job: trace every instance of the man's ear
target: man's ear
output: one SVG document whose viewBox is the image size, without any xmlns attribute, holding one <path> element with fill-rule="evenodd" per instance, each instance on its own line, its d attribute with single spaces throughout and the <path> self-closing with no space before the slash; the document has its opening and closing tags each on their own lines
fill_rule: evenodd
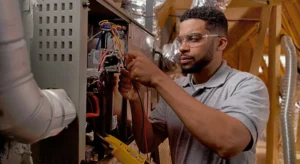
<svg viewBox="0 0 300 164">
<path fill-rule="evenodd" d="M 218 51 L 224 51 L 224 50 L 226 47 L 228 43 L 228 41 L 226 37 L 220 37 L 219 40 L 219 44 L 217 48 Z"/>
</svg>

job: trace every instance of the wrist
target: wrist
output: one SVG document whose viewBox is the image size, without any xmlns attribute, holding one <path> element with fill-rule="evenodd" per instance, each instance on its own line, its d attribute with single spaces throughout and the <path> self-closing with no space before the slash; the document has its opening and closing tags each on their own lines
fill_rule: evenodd
<svg viewBox="0 0 300 164">
<path fill-rule="evenodd" d="M 165 77 L 166 79 L 166 75 L 164 73 L 160 72 L 161 73 L 153 77 L 152 82 L 152 86 L 155 88 L 157 88 L 165 79 L 166 81 Z"/>
</svg>

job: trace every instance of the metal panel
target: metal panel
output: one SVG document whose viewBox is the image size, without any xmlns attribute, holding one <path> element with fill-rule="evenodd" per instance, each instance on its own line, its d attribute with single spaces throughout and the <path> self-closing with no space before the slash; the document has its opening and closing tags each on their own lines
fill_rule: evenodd
<svg viewBox="0 0 300 164">
<path fill-rule="evenodd" d="M 82 7 L 83 0 L 38 0 L 38 6 L 34 14 L 34 36 L 32 44 L 31 60 L 33 73 L 38 84 L 41 88 L 60 88 L 65 89 L 75 105 L 78 115 L 78 119 L 71 124 L 68 129 L 58 136 L 45 140 L 33 145 L 33 151 L 34 163 L 65 163 L 78 163 L 84 159 L 85 143 L 85 134 L 86 90 L 87 50 L 87 17 L 88 9 Z"/>
<path fill-rule="evenodd" d="M 153 9 L 154 4 L 154 0 L 147 0 L 146 3 L 146 18 L 145 18 L 146 20 L 145 25 L 147 29 L 148 30 L 152 32 L 153 30 L 153 18 L 155 18 L 151 16 L 155 15 L 152 13 L 154 12 Z"/>
<path fill-rule="evenodd" d="M 137 50 L 143 52 L 149 59 L 153 61 L 153 54 L 154 38 L 152 35 L 145 31 L 140 28 L 136 25 L 132 23 L 129 26 L 129 41 L 128 46 L 130 50 Z"/>
</svg>

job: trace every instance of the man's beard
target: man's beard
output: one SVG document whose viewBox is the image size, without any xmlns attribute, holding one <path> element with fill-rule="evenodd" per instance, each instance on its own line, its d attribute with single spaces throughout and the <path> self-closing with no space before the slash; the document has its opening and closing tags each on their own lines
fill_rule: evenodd
<svg viewBox="0 0 300 164">
<path fill-rule="evenodd" d="M 182 73 L 185 74 L 192 73 L 196 73 L 200 72 L 212 61 L 214 56 L 213 57 L 212 47 L 211 47 L 203 58 L 195 62 L 190 68 L 184 69 L 182 65 L 181 64 Z"/>
</svg>

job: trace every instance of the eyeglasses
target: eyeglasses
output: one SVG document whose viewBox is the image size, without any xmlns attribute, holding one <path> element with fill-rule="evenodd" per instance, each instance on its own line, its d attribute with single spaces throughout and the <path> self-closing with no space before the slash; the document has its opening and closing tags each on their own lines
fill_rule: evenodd
<svg viewBox="0 0 300 164">
<path fill-rule="evenodd" d="M 191 48 L 200 46 L 206 44 L 208 39 L 206 38 L 211 37 L 221 37 L 217 34 L 206 34 L 204 35 L 200 33 L 193 33 L 189 34 L 183 37 L 178 36 L 177 39 L 176 39 L 180 46 L 181 44 L 182 46 L 183 42 L 187 42 L 185 43 Z"/>
</svg>

